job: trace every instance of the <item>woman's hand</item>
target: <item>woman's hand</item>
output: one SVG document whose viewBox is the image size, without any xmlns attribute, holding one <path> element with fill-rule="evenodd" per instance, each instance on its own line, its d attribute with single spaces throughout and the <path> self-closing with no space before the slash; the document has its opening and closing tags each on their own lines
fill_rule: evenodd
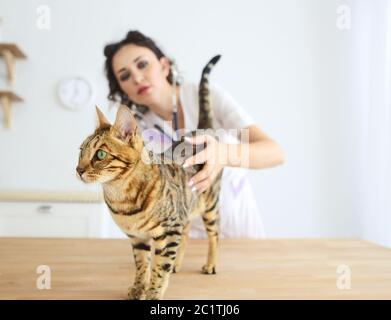
<svg viewBox="0 0 391 320">
<path fill-rule="evenodd" d="M 195 137 L 185 137 L 186 141 L 192 144 L 197 144 L 206 143 L 206 147 L 195 155 L 189 158 L 184 162 L 183 166 L 184 168 L 188 167 L 192 165 L 205 163 L 203 169 L 193 176 L 189 182 L 189 185 L 192 189 L 192 191 L 198 191 L 202 192 L 209 188 L 212 184 L 215 178 L 220 172 L 224 166 L 224 152 L 226 145 L 218 142 L 216 139 L 209 135 L 205 134 L 203 135 L 199 135 Z"/>
</svg>

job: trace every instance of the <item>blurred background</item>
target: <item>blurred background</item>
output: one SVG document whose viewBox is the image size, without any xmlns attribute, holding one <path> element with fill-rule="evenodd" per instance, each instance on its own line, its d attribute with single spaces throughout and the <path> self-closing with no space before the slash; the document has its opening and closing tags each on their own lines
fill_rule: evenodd
<svg viewBox="0 0 391 320">
<path fill-rule="evenodd" d="M 355 237 L 391 247 L 391 115 L 390 111 L 391 3 L 384 0 L 287 0 L 199 1 L 191 3 L 177 0 L 160 1 L 98 0 L 39 1 L 0 0 L 0 43 L 14 44 L 26 55 L 25 59 L 14 59 L 14 84 L 9 83 L 4 55 L 0 62 L 0 95 L 10 97 L 10 92 L 22 98 L 23 102 L 11 102 L 11 128 L 5 128 L 5 106 L 0 113 L 0 236 L 103 237 L 121 237 L 99 196 L 100 185 L 83 185 L 75 176 L 79 145 L 95 127 L 95 103 L 113 120 L 116 111 L 107 100 L 108 88 L 103 69 L 103 48 L 105 44 L 122 39 L 130 29 L 137 29 L 154 39 L 167 55 L 176 61 L 184 77 L 197 83 L 202 68 L 211 56 L 220 53 L 223 57 L 213 72 L 212 80 L 227 89 L 265 132 L 282 146 L 287 160 L 282 167 L 251 171 L 251 180 L 261 212 L 267 238 L 318 238 Z M 79 78 L 88 93 L 85 104 L 71 109 L 65 108 L 59 96 L 60 85 Z"/>
</svg>

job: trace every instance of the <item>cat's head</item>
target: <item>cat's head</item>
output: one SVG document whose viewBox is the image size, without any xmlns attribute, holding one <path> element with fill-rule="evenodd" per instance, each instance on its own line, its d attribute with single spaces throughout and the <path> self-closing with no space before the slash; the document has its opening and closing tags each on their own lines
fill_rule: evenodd
<svg viewBox="0 0 391 320">
<path fill-rule="evenodd" d="M 94 133 L 85 139 L 80 148 L 79 161 L 76 169 L 78 177 L 85 183 L 91 183 L 95 182 L 104 183 L 118 178 L 128 171 L 140 161 L 144 145 L 141 136 L 138 134 L 137 123 L 128 107 L 121 105 L 118 109 L 115 122 L 111 125 L 97 106 L 96 108 L 98 123 Z"/>
</svg>

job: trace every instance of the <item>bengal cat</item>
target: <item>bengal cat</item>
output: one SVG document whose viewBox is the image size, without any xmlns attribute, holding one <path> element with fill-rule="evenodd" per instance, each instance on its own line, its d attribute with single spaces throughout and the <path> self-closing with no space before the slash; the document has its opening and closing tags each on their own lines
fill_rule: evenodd
<svg viewBox="0 0 391 320">
<path fill-rule="evenodd" d="M 207 232 L 209 245 L 206 264 L 202 268 L 203 274 L 215 274 L 218 237 L 219 203 L 219 195 L 222 171 L 216 178 L 210 188 L 201 193 L 192 192 L 187 183 L 193 174 L 201 169 L 203 165 L 198 165 L 184 169 L 178 162 L 164 163 L 162 155 L 154 154 L 146 149 L 132 113 L 127 106 L 121 105 L 118 110 L 114 125 L 110 124 L 101 111 L 97 108 L 98 126 L 93 134 L 81 144 L 77 172 L 81 180 L 86 183 L 99 182 L 103 188 L 104 199 L 115 222 L 131 239 L 136 269 L 134 284 L 129 288 L 128 299 L 161 299 L 167 287 L 170 273 L 179 271 L 188 239 L 189 223 L 190 218 L 196 215 L 201 215 Z M 199 87 L 199 118 L 198 129 L 212 129 L 213 114 L 210 103 L 208 75 L 221 56 L 216 56 L 204 67 Z M 153 259 L 151 259 L 151 250 L 153 244 Z"/>
</svg>

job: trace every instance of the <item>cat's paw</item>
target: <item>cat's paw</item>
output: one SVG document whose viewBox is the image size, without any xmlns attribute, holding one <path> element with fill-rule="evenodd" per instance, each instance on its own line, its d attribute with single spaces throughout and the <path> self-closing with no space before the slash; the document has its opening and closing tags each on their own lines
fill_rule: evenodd
<svg viewBox="0 0 391 320">
<path fill-rule="evenodd" d="M 161 293 L 157 290 L 153 288 L 149 288 L 146 293 L 146 300 L 159 300 L 163 297 L 161 297 Z"/>
<path fill-rule="evenodd" d="M 215 265 L 204 265 L 201 272 L 204 274 L 216 274 L 216 270 Z"/>
<path fill-rule="evenodd" d="M 131 300 L 145 300 L 146 296 L 146 292 L 145 288 L 138 286 L 137 287 L 133 286 L 129 288 L 128 293 L 128 299 Z"/>
</svg>

